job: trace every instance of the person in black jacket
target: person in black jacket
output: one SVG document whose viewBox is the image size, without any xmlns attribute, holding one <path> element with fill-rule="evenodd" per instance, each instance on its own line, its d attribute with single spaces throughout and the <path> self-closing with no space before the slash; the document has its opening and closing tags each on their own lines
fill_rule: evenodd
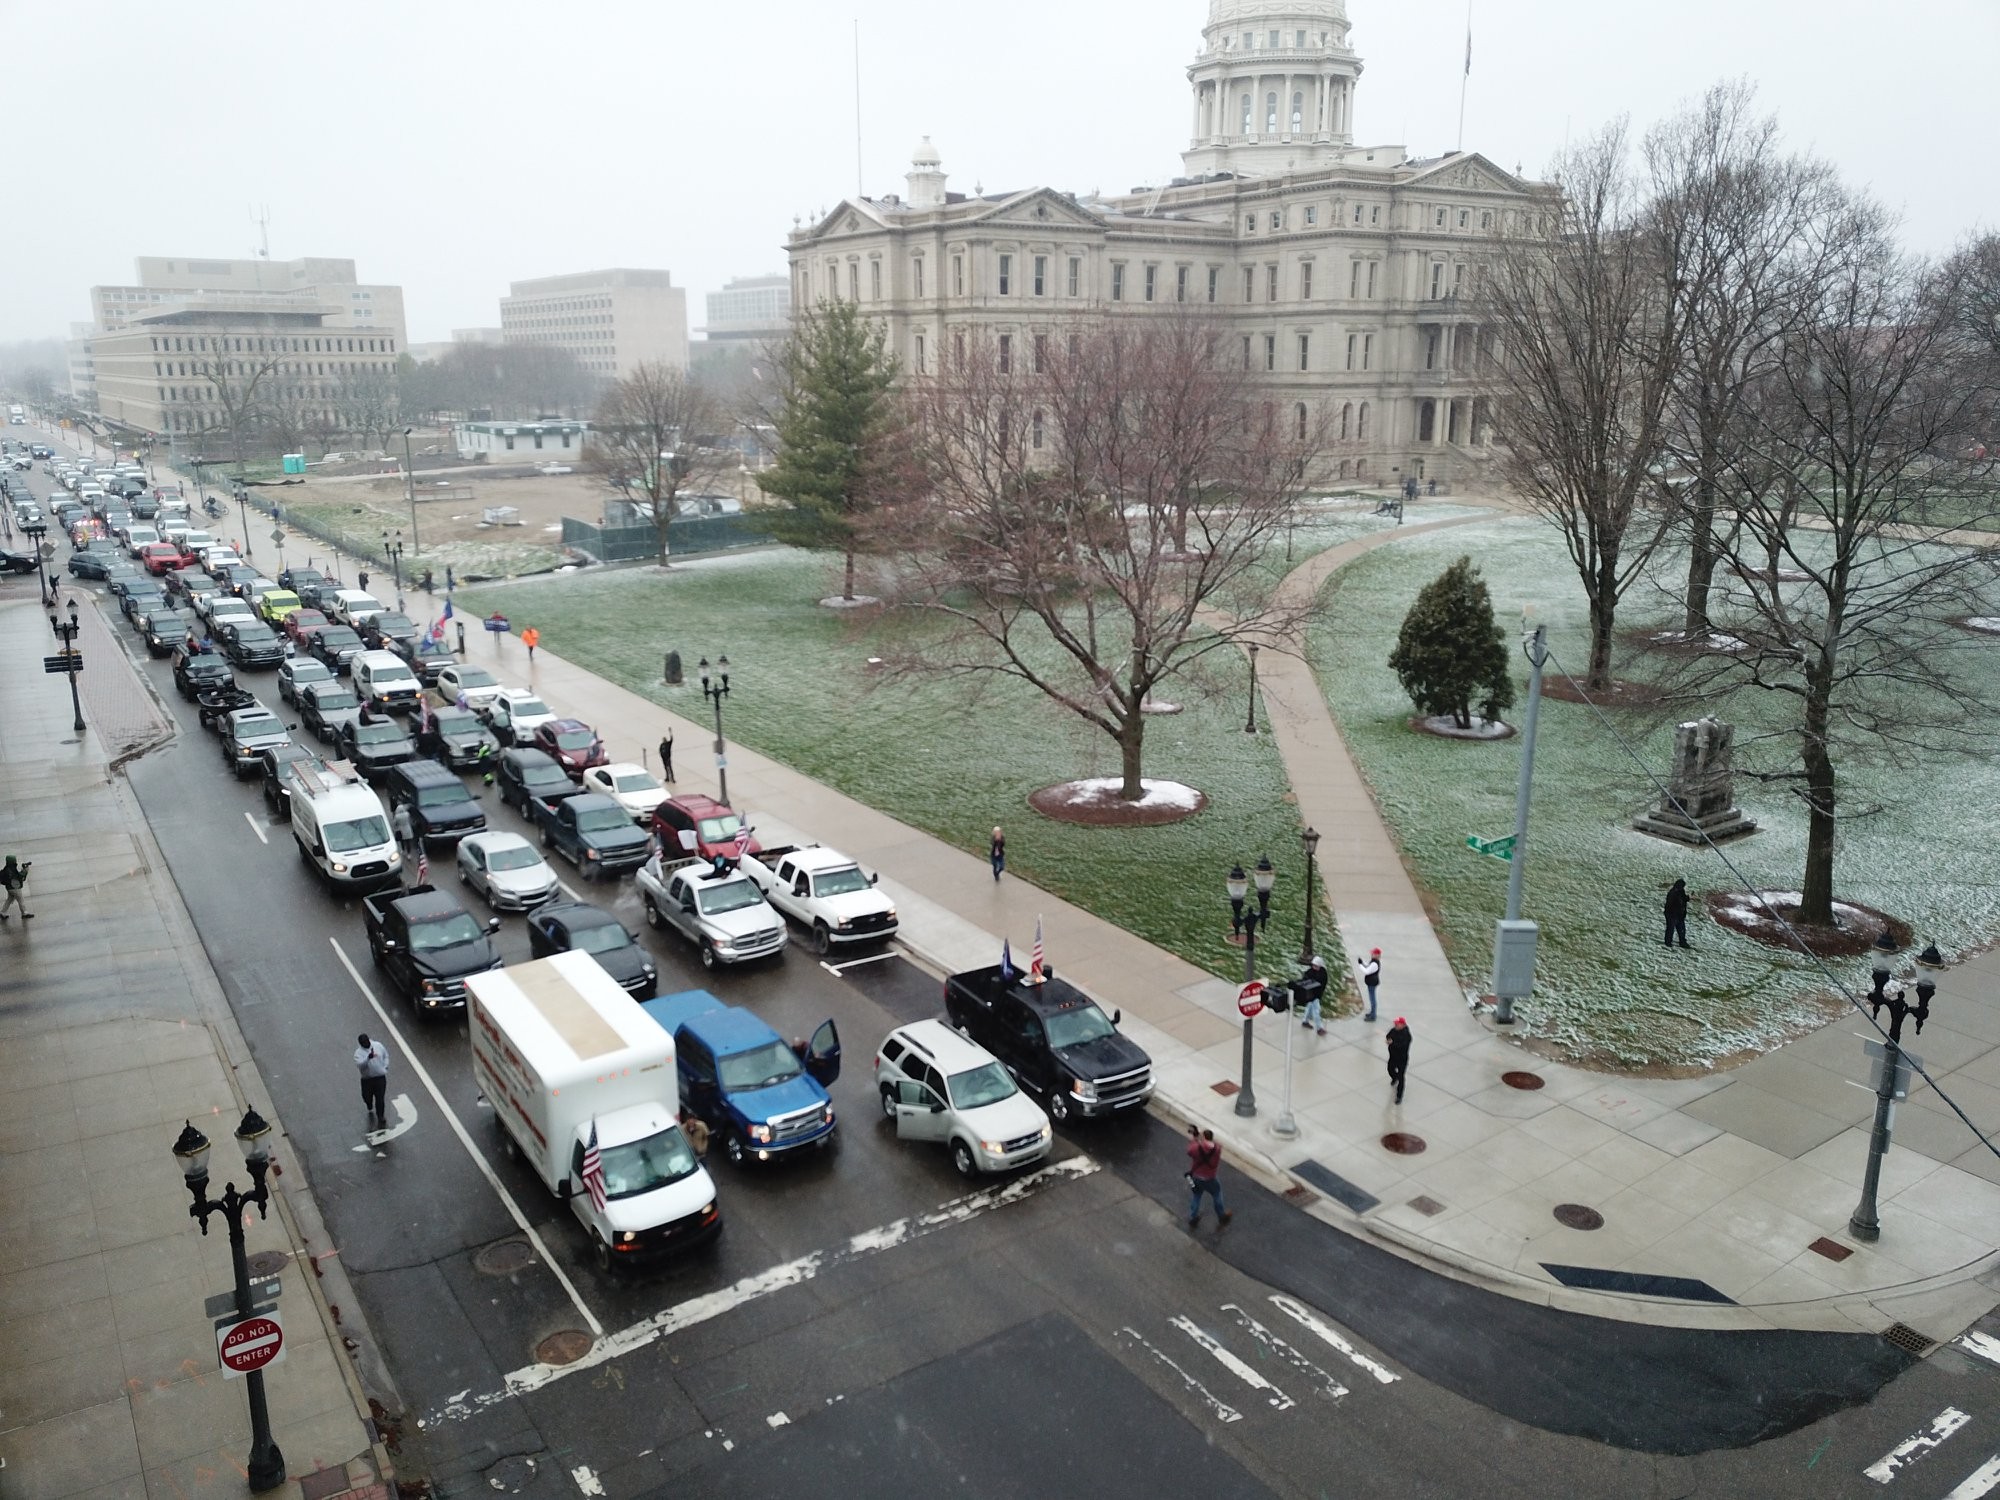
<svg viewBox="0 0 2000 1500">
<path fill-rule="evenodd" d="M 1676 879 L 1666 896 L 1664 905 L 1665 927 L 1664 946 L 1673 946 L 1677 938 L 1680 947 L 1687 950 L 1686 922 L 1690 902 L 1684 879 Z"/>
<path fill-rule="evenodd" d="M 1394 1089 L 1395 1103 L 1400 1104 L 1403 1098 L 1412 1041 L 1412 1035 L 1405 1018 L 1397 1017 L 1386 1036 L 1388 1052 L 1387 1069 L 1389 1080 Z"/>
<path fill-rule="evenodd" d="M 1294 1007 L 1300 1016 L 1300 1026 L 1314 1028 L 1318 1036 L 1326 1036 L 1326 1030 L 1322 1018 L 1321 1005 L 1328 980 L 1325 959 L 1315 954 L 1311 959 L 1305 973 L 1292 983 L 1295 996 Z"/>
</svg>

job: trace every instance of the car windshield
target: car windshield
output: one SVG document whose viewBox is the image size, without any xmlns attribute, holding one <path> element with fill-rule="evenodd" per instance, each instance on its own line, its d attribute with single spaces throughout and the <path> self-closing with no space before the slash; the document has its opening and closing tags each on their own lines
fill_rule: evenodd
<svg viewBox="0 0 2000 1500">
<path fill-rule="evenodd" d="M 383 723 L 379 724 L 356 724 L 354 737 L 357 744 L 368 746 L 388 745 L 403 741 L 406 736 L 399 725 Z"/>
<path fill-rule="evenodd" d="M 434 714 L 434 725 L 437 732 L 443 735 L 477 734 L 482 727 L 475 714 L 464 710 L 451 709 L 439 711 Z"/>
<path fill-rule="evenodd" d="M 1075 1009 L 1045 1016 L 1049 1046 L 1058 1049 L 1095 1041 L 1113 1034 L 1114 1029 L 1109 1018 L 1094 1004 L 1085 1004 Z"/>
<path fill-rule="evenodd" d="M 461 689 L 482 688 L 498 686 L 498 680 L 494 675 L 482 668 L 474 667 L 465 667 L 460 670 L 457 676 L 457 683 Z"/>
<path fill-rule="evenodd" d="M 601 1149 L 600 1154 L 606 1198 L 615 1200 L 637 1196 L 691 1176 L 697 1169 L 696 1157 L 677 1125 L 641 1141 Z"/>
<path fill-rule="evenodd" d="M 778 1084 L 798 1076 L 800 1069 L 797 1057 L 784 1042 L 775 1039 L 752 1050 L 718 1058 L 718 1069 L 721 1088 L 726 1091 L 751 1089 Z"/>
<path fill-rule="evenodd" d="M 596 925 L 572 928 L 570 933 L 571 945 L 574 950 L 594 954 L 608 953 L 631 945 L 631 937 L 622 926 L 614 921 Z"/>
<path fill-rule="evenodd" d="M 349 852 L 390 843 L 390 831 L 386 820 L 378 816 L 370 816 L 361 819 L 326 825 L 324 832 L 327 848 L 333 852 Z"/>
<path fill-rule="evenodd" d="M 762 898 L 757 887 L 746 878 L 701 888 L 699 893 L 701 910 L 706 914 L 722 914 L 758 905 Z"/>
<path fill-rule="evenodd" d="M 577 819 L 577 827 L 581 832 L 606 831 L 633 827 L 630 816 L 622 809 L 614 807 L 581 811 Z"/>
<path fill-rule="evenodd" d="M 537 698 L 530 697 L 517 700 L 511 705 L 510 712 L 516 719 L 523 718 L 546 717 L 552 712 Z"/>
<path fill-rule="evenodd" d="M 614 789 L 620 793 L 635 793 L 662 789 L 660 783 L 648 773 L 636 772 L 619 775 L 611 778 Z"/>
<path fill-rule="evenodd" d="M 323 649 L 334 650 L 358 649 L 360 645 L 359 638 L 349 627 L 331 627 L 321 632 L 318 639 Z"/>
<path fill-rule="evenodd" d="M 974 1109 L 1001 1101 L 1017 1093 L 1017 1088 L 1003 1066 L 996 1061 L 949 1076 L 947 1086 L 952 1103 L 961 1110 Z"/>
<path fill-rule="evenodd" d="M 378 631 L 389 632 L 414 633 L 415 624 L 405 615 L 393 613 L 384 613 L 376 616 L 373 623 Z"/>
<path fill-rule="evenodd" d="M 249 738 L 283 732 L 283 725 L 275 716 L 267 714 L 253 716 L 246 716 L 235 721 L 235 731 L 240 737 Z"/>
<path fill-rule="evenodd" d="M 698 827 L 702 841 L 706 843 L 715 843 L 734 838 L 741 829 L 741 818 L 731 813 L 723 816 L 700 819 Z"/>
<path fill-rule="evenodd" d="M 273 641 L 277 638 L 267 624 L 246 624 L 236 628 L 236 638 L 239 643 L 265 643 Z"/>
<path fill-rule="evenodd" d="M 533 848 L 522 845 L 491 850 L 488 855 L 488 868 L 497 871 L 506 871 L 530 869 L 543 862 L 540 855 Z"/>
<path fill-rule="evenodd" d="M 372 676 L 377 682 L 406 682 L 414 680 L 408 667 L 399 662 L 394 665 L 376 664 L 369 669 Z"/>
<path fill-rule="evenodd" d="M 286 663 L 285 667 L 293 683 L 312 681 L 330 681 L 333 673 L 325 664 L 310 658 L 294 658 Z"/>
<path fill-rule="evenodd" d="M 870 883 L 858 867 L 848 869 L 832 871 L 815 878 L 815 890 L 820 897 L 850 894 L 868 889 Z"/>
<path fill-rule="evenodd" d="M 551 787 L 573 787 L 566 772 L 552 763 L 531 763 L 521 767 L 521 778 L 523 785 L 534 788 Z"/>
<path fill-rule="evenodd" d="M 558 749 L 568 752 L 588 750 L 596 740 L 594 734 L 587 730 L 558 732 L 553 738 Z"/>
<path fill-rule="evenodd" d="M 356 708 L 358 701 L 356 694 L 343 689 L 319 693 L 313 701 L 322 712 Z"/>
<path fill-rule="evenodd" d="M 442 917 L 413 924 L 410 929 L 411 950 L 420 953 L 432 952 L 480 940 L 486 931 L 466 912 L 458 911 Z"/>
<path fill-rule="evenodd" d="M 437 807 L 469 802 L 473 800 L 472 795 L 462 784 L 451 784 L 425 788 L 418 793 L 418 805 L 425 807 Z"/>
</svg>

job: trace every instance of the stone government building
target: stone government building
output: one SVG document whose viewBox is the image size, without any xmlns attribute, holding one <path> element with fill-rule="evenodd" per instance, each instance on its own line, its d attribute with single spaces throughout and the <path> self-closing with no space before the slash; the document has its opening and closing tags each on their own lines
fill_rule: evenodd
<svg viewBox="0 0 2000 1500">
<path fill-rule="evenodd" d="M 1035 359 L 1083 315 L 1136 316 L 1182 303 L 1209 306 L 1240 340 L 1241 360 L 1270 398 L 1303 414 L 1323 415 L 1333 443 L 1326 478 L 1390 484 L 1409 476 L 1461 484 L 1479 472 L 1491 442 L 1491 399 L 1480 389 L 1480 371 L 1495 355 L 1495 330 L 1482 325 L 1473 296 L 1503 234 L 1551 190 L 1509 174 L 1474 152 L 1412 161 L 1401 146 L 1356 146 L 1351 131 L 1361 61 L 1349 45 L 1345 0 L 1212 0 L 1200 50 L 1189 70 L 1194 135 L 1182 158 L 1186 175 L 1120 196 L 1080 196 L 1047 188 L 969 195 L 949 191 L 940 155 L 927 138 L 914 154 L 905 195 L 849 199 L 788 239 L 794 307 L 846 297 L 881 318 L 892 350 L 910 371 L 927 372 L 972 329 Z"/>
</svg>

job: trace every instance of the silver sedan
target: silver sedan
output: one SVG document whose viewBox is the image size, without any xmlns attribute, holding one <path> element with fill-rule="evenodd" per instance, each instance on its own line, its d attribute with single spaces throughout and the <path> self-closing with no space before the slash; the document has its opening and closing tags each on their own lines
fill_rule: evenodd
<svg viewBox="0 0 2000 1500">
<path fill-rule="evenodd" d="M 477 892 L 497 911 L 528 911 L 558 896 L 559 876 L 532 844 L 512 832 L 493 831 L 465 837 L 458 845 L 456 858 L 460 880 Z"/>
</svg>

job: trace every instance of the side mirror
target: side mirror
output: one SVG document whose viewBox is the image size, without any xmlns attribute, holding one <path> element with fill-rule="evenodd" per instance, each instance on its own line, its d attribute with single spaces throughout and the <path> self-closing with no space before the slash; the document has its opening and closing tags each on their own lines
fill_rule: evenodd
<svg viewBox="0 0 2000 1500">
<path fill-rule="evenodd" d="M 573 1189 L 569 1178 L 564 1178 L 558 1184 L 555 1191 L 556 1197 L 560 1200 L 566 1201 L 573 1196 Z"/>
<path fill-rule="evenodd" d="M 870 873 L 867 878 L 868 883 L 871 887 L 876 885 L 879 879 L 879 872 L 874 873 Z"/>
<path fill-rule="evenodd" d="M 1122 1010 L 1115 1008 L 1112 1017 L 1112 1023 L 1115 1028 L 1122 1022 Z"/>
<path fill-rule="evenodd" d="M 489 919 L 488 928 L 489 932 L 495 932 L 499 931 L 502 925 L 501 919 L 497 916 Z"/>
<path fill-rule="evenodd" d="M 945 1107 L 944 1104 L 933 1096 L 930 1105 L 930 1113 L 942 1113 Z"/>
<path fill-rule="evenodd" d="M 380 945 L 385 952 L 390 952 L 399 951 L 401 945 L 397 940 L 389 938 L 384 938 L 380 940 Z"/>
</svg>

